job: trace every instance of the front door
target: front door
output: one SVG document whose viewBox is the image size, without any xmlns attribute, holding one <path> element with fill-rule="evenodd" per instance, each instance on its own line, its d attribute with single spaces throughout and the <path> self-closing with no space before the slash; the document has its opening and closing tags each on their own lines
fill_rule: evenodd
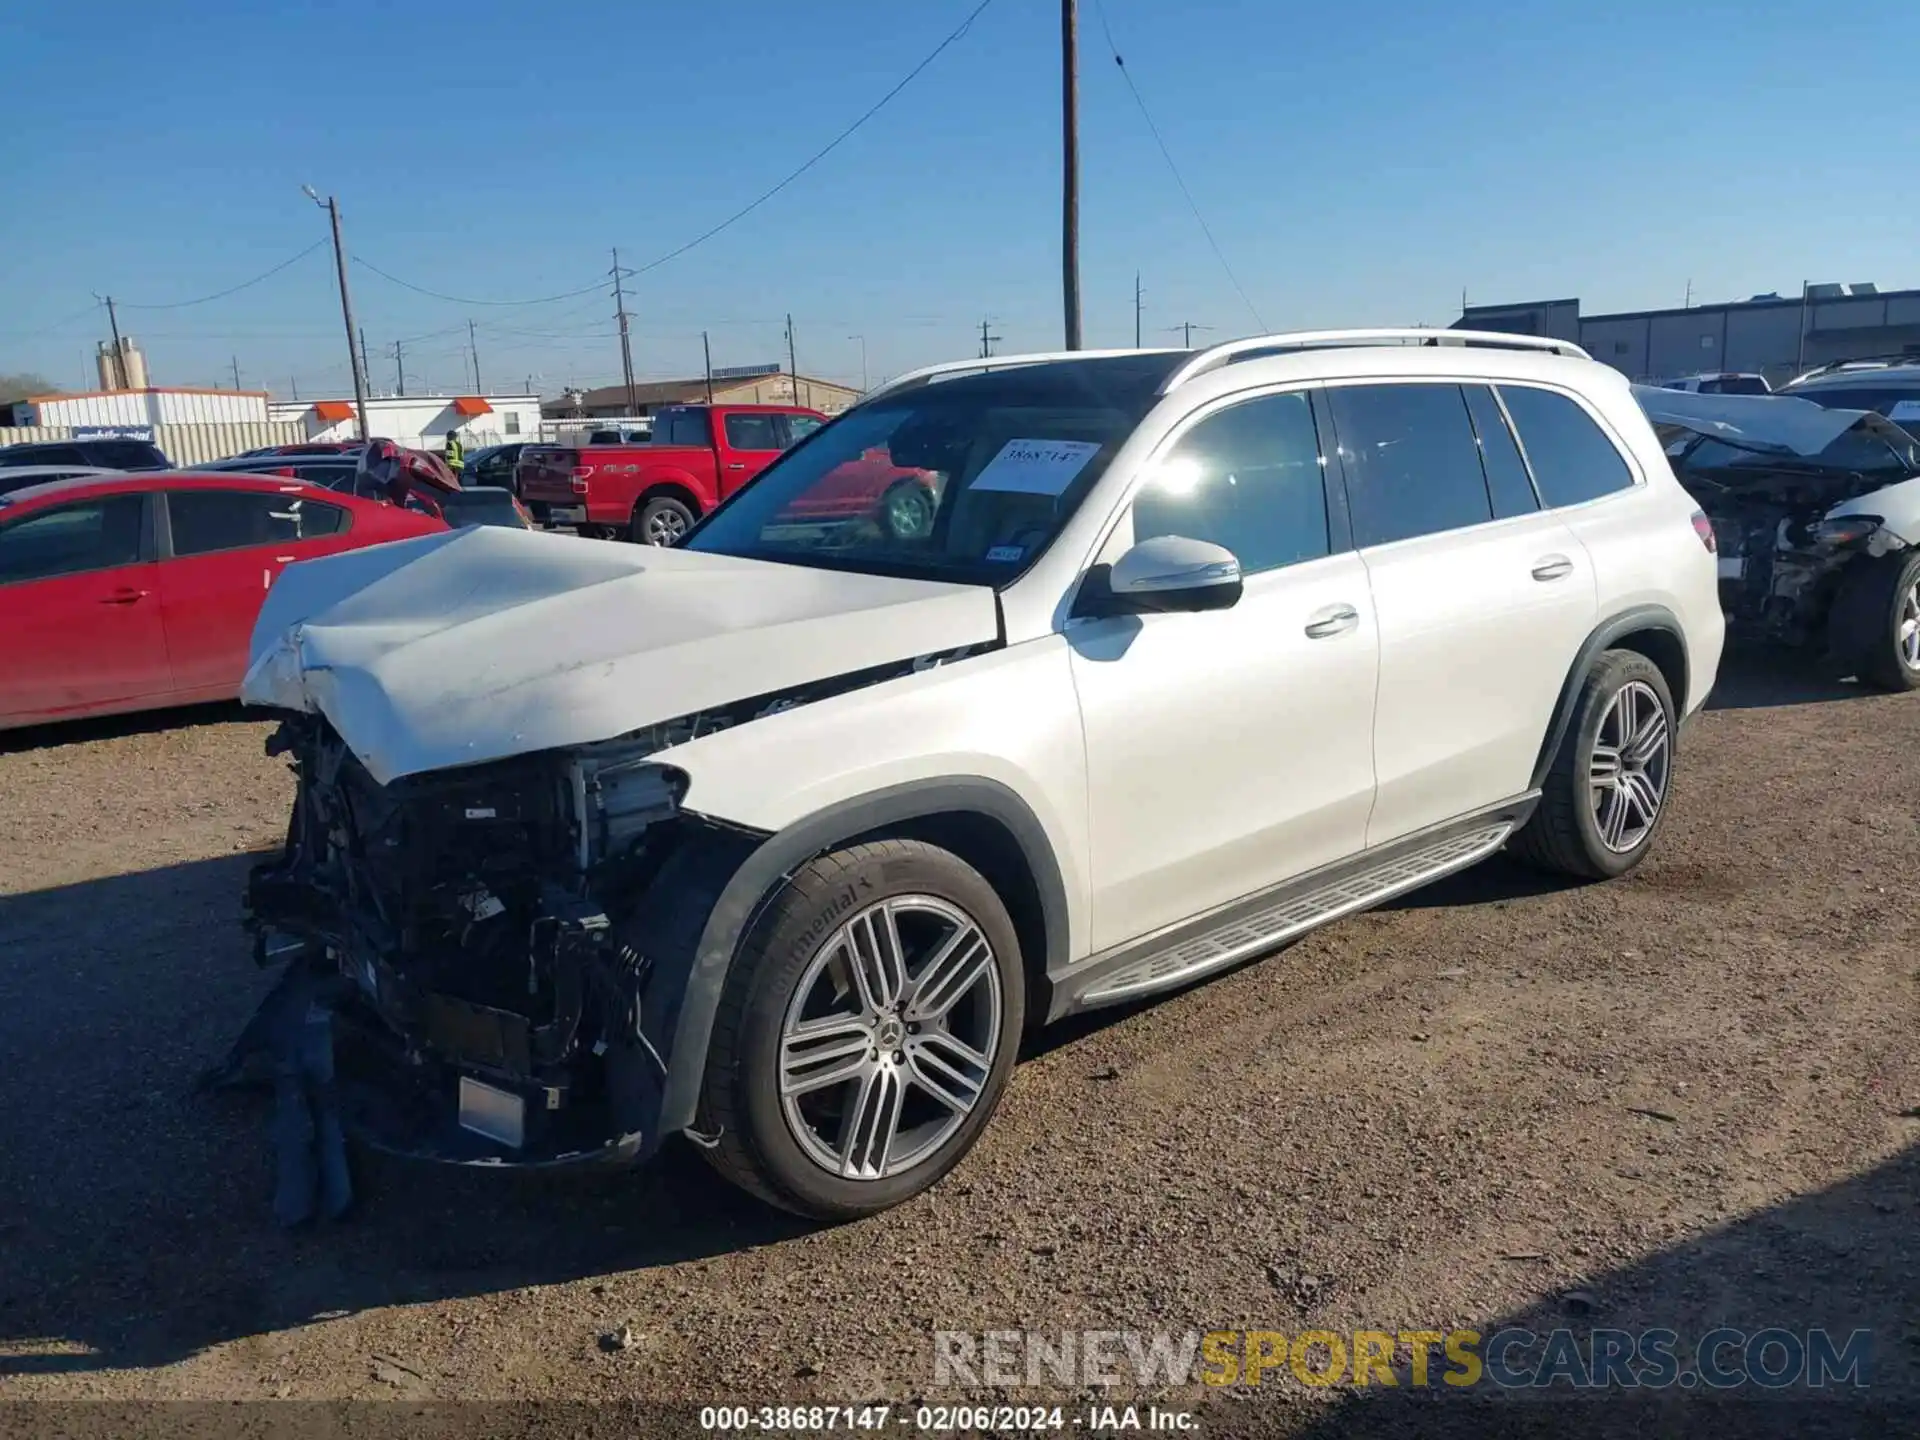
<svg viewBox="0 0 1920 1440">
<path fill-rule="evenodd" d="M 163 635 L 157 577 L 148 540 L 144 495 L 125 494 L 76 501 L 38 510 L 0 526 L 0 717 L 14 723 L 80 714 L 94 708 L 130 708 L 143 703 L 164 704 L 173 684 Z"/>
<path fill-rule="evenodd" d="M 1218 611 L 1069 621 L 1072 667 L 1082 712 L 1089 780 L 1093 947 L 1098 951 L 1146 935 L 1361 850 L 1374 790 L 1372 739 L 1378 644 L 1364 565 L 1330 521 L 1313 411 L 1304 392 L 1282 392 L 1241 400 L 1202 415 L 1161 456 L 1102 555 L 1111 562 L 1130 543 L 1169 533 L 1219 543 L 1240 559 L 1246 586 L 1236 607 Z"/>
</svg>

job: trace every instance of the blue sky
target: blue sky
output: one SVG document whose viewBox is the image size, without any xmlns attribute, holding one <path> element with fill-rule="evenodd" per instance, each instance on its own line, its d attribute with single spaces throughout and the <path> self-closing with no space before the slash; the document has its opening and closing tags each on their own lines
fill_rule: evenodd
<svg viewBox="0 0 1920 1440">
<path fill-rule="evenodd" d="M 1367 0 L 1311 5 L 1259 0 L 1082 0 L 1083 294 L 1089 345 L 1132 343 L 1134 271 L 1145 285 L 1147 342 L 1190 319 L 1204 338 L 1303 326 L 1453 321 L 1463 289 L 1477 302 L 1577 295 L 1595 311 L 1727 298 L 1823 280 L 1919 286 L 1909 150 L 1872 138 L 1904 136 L 1920 15 L 1912 0 L 1861 0 L 1839 16 L 1800 0 L 1615 1 Z M 300 8 L 199 0 L 184 11 L 136 0 L 97 0 L 0 19 L 13 129 L 0 164 L 0 373 L 33 369 L 66 386 L 90 382 L 92 344 L 106 332 L 93 292 L 114 294 L 159 383 L 233 383 L 313 396 L 349 388 L 330 254 L 324 248 L 230 299 L 162 310 L 258 275 L 326 234 L 302 183 L 340 196 L 350 250 L 402 279 L 453 295 L 506 301 L 581 288 L 612 262 L 642 266 L 728 215 L 825 143 L 926 56 L 978 0 L 740 0 L 721 6 L 340 3 Z M 975 352 L 983 316 L 1008 350 L 1059 344 L 1058 7 L 1054 0 L 993 0 L 972 28 L 870 123 L 793 186 L 727 232 L 632 282 L 636 368 L 646 376 L 697 373 L 704 327 L 718 366 L 783 359 L 780 317 L 793 313 L 802 372 L 859 380 L 863 334 L 870 377 Z M 421 296 L 357 267 L 351 281 L 380 386 L 392 383 L 391 344 L 404 342 L 410 388 L 466 388 L 465 321 L 477 321 L 482 376 L 491 389 L 609 383 L 620 371 L 609 296 L 529 306 L 454 304 Z M 1105 47 L 1101 14 L 1250 303 L 1243 303 L 1187 207 Z"/>
</svg>

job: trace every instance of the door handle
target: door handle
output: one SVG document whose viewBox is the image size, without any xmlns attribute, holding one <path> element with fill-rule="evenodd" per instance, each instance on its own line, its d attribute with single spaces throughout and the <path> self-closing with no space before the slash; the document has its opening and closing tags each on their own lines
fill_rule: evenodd
<svg viewBox="0 0 1920 1440">
<path fill-rule="evenodd" d="M 744 462 L 729 462 L 725 467 L 730 470 L 743 470 L 747 467 Z"/>
<path fill-rule="evenodd" d="M 1574 566 L 1572 560 L 1562 554 L 1553 554 L 1541 558 L 1534 563 L 1531 573 L 1535 580 L 1545 582 L 1561 579 L 1573 572 Z"/>
<path fill-rule="evenodd" d="M 1357 610 L 1349 604 L 1335 604 L 1316 611 L 1305 626 L 1305 634 L 1312 639 L 1328 638 L 1357 628 L 1359 618 Z"/>
<path fill-rule="evenodd" d="M 146 590 L 122 586 L 103 598 L 101 603 L 107 604 L 124 605 L 136 603 L 147 596 L 150 592 Z"/>
</svg>

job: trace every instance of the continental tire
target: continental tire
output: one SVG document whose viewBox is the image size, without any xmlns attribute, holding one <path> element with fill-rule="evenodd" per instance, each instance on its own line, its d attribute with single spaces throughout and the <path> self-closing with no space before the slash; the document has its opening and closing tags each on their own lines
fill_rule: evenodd
<svg viewBox="0 0 1920 1440">
<path fill-rule="evenodd" d="M 1621 875 L 1639 864 L 1651 848 L 1667 812 L 1677 731 L 1676 709 L 1663 673 L 1648 658 L 1630 650 L 1610 650 L 1599 655 L 1580 691 L 1571 723 L 1547 774 L 1538 808 L 1507 846 L 1517 858 L 1542 869 L 1580 878 L 1603 879 Z"/>
<path fill-rule="evenodd" d="M 1014 1062 L 1024 1018 L 1023 969 L 1013 925 L 1000 898 L 979 873 L 948 851 L 918 841 L 889 840 L 858 845 L 812 859 L 785 883 L 742 943 L 725 982 L 706 1061 L 700 1129 L 719 1138 L 705 1153 L 724 1175 L 776 1206 L 819 1220 L 847 1220 L 894 1206 L 933 1185 L 969 1151 L 995 1108 Z"/>
</svg>

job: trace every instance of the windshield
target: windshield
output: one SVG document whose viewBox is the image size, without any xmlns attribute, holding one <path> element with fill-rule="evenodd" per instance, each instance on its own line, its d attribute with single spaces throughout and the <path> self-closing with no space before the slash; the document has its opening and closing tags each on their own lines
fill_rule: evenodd
<svg viewBox="0 0 1920 1440">
<path fill-rule="evenodd" d="M 979 584 L 1001 584 L 1014 578 L 1044 552 L 1138 421 L 1141 407 L 1080 390 L 1067 395 L 1002 382 L 933 384 L 852 410 L 785 455 L 687 537 L 684 548 L 756 559 Z"/>
</svg>

